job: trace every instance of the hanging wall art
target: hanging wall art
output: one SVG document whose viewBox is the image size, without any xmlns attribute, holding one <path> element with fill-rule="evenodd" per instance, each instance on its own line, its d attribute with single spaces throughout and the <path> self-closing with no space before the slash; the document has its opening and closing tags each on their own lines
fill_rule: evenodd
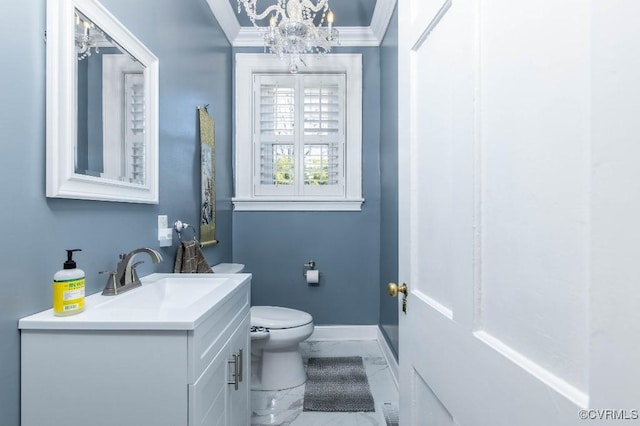
<svg viewBox="0 0 640 426">
<path fill-rule="evenodd" d="M 198 115 L 200 139 L 201 151 L 201 196 L 200 219 L 200 242 L 203 247 L 209 245 L 218 244 L 215 235 L 216 204 L 215 183 L 215 152 L 214 121 L 207 111 L 207 106 L 202 107 L 198 107 Z"/>
</svg>

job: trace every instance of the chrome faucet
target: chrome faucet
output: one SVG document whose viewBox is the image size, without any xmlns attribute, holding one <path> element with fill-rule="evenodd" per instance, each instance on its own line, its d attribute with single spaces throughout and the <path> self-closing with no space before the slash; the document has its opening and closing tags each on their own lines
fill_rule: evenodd
<svg viewBox="0 0 640 426">
<path fill-rule="evenodd" d="M 134 288 L 142 286 L 136 271 L 136 266 L 143 262 L 132 263 L 134 258 L 138 253 L 145 253 L 149 254 L 154 264 L 163 261 L 162 255 L 157 251 L 153 249 L 144 247 L 135 249 L 128 253 L 119 255 L 120 260 L 115 271 L 108 272 L 110 276 L 102 293 L 104 295 L 115 295 L 120 294 Z"/>
</svg>

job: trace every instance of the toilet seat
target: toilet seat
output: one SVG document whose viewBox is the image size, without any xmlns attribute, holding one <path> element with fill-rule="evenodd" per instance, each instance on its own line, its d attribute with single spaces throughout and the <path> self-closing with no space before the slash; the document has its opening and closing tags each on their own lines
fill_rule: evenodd
<svg viewBox="0 0 640 426">
<path fill-rule="evenodd" d="M 250 308 L 251 326 L 261 327 L 265 327 L 269 329 L 285 329 L 299 327 L 306 325 L 312 322 L 312 316 L 305 312 L 288 308 L 273 306 L 254 306 Z"/>
<path fill-rule="evenodd" d="M 254 340 L 265 339 L 269 337 L 270 330 L 267 328 L 263 327 L 251 326 L 250 329 L 250 334 L 251 340 Z"/>
</svg>

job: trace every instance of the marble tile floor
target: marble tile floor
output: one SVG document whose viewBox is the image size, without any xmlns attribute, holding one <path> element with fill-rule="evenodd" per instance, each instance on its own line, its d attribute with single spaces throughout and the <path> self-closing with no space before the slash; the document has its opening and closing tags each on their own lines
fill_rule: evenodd
<svg viewBox="0 0 640 426">
<path fill-rule="evenodd" d="M 370 388 L 375 404 L 375 412 L 338 413 L 332 412 L 302 412 L 305 385 L 282 391 L 251 391 L 251 400 L 252 412 L 251 425 L 256 426 L 276 425 L 286 426 L 385 426 L 386 424 L 382 409 L 384 403 L 398 403 L 398 391 L 392 377 L 388 366 L 377 341 L 373 340 L 360 340 L 356 341 L 317 341 L 303 342 L 300 347 L 304 362 L 311 357 L 362 356 Z"/>
</svg>

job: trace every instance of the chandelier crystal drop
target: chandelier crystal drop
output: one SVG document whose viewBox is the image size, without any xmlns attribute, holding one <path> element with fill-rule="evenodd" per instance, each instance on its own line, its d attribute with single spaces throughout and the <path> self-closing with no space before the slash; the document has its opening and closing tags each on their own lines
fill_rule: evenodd
<svg viewBox="0 0 640 426">
<path fill-rule="evenodd" d="M 289 63 L 289 71 L 293 73 L 297 72 L 300 64 L 306 65 L 302 55 L 309 54 L 325 54 L 331 51 L 332 46 L 338 44 L 339 32 L 333 27 L 334 15 L 329 8 L 328 0 L 278 0 L 260 12 L 256 9 L 259 0 L 238 0 L 238 13 L 241 13 L 242 4 L 253 26 L 264 31 L 265 50 L 278 55 L 283 59 L 288 55 Z M 261 26 L 256 22 L 269 18 L 268 26 Z"/>
<path fill-rule="evenodd" d="M 77 55 L 77 60 L 80 61 L 92 55 L 92 50 L 93 48 L 95 53 L 99 53 L 99 48 L 98 41 L 105 38 L 101 30 L 94 25 L 89 19 L 81 15 L 76 12 L 75 19 L 75 43 Z"/>
</svg>

